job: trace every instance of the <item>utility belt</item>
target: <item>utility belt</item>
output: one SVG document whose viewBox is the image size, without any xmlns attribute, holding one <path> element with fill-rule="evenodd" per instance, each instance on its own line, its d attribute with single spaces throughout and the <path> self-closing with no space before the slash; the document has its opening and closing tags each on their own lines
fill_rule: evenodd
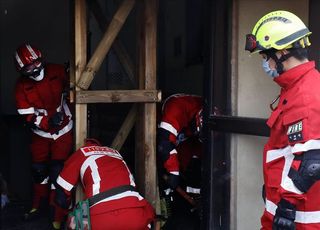
<svg viewBox="0 0 320 230">
<path fill-rule="evenodd" d="M 103 192 L 97 194 L 83 201 L 78 202 L 71 213 L 69 213 L 68 220 L 68 224 L 67 224 L 70 229 L 85 230 L 91 230 L 90 213 L 90 207 L 91 207 L 96 204 L 102 200 L 115 195 L 128 191 L 136 191 L 136 188 L 130 185 L 125 185 L 117 187 L 116 187 Z"/>
</svg>

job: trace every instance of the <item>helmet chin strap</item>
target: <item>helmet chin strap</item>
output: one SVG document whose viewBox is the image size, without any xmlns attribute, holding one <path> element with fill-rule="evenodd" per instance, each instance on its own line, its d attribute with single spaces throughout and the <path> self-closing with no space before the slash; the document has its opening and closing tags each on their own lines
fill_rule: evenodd
<svg viewBox="0 0 320 230">
<path fill-rule="evenodd" d="M 275 61 L 276 65 L 276 69 L 279 74 L 282 74 L 284 71 L 284 67 L 282 63 L 294 55 L 294 50 L 291 50 L 288 54 L 282 55 L 279 59 L 276 55 L 276 52 L 272 53 L 269 54 L 270 57 Z"/>
</svg>

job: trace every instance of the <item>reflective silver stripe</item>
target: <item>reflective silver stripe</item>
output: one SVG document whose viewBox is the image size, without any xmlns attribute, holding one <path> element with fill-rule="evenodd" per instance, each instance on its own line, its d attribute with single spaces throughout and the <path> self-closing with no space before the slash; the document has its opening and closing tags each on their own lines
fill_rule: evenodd
<svg viewBox="0 0 320 230">
<path fill-rule="evenodd" d="M 26 45 L 26 46 L 28 50 L 32 56 L 35 61 L 38 57 L 38 56 L 34 51 L 30 45 Z"/>
<path fill-rule="evenodd" d="M 201 189 L 199 188 L 195 188 L 187 186 L 186 189 L 186 191 L 187 193 L 200 194 Z"/>
<path fill-rule="evenodd" d="M 286 146 L 285 148 L 272 150 L 267 151 L 266 163 L 268 163 L 274 160 L 284 157 L 285 162 L 282 173 L 281 183 L 281 187 L 288 191 L 298 194 L 303 194 L 294 184 L 292 180 L 288 176 L 289 171 L 291 167 L 292 163 L 294 159 L 294 153 L 304 152 L 307 151 L 315 149 L 320 149 L 320 140 L 310 140 L 304 143 L 298 143 L 292 146 Z"/>
<path fill-rule="evenodd" d="M 40 124 L 43 118 L 43 116 L 37 116 L 35 121 L 34 124 L 38 127 L 40 128 Z"/>
<path fill-rule="evenodd" d="M 71 119 L 68 124 L 62 129 L 58 131 L 58 134 L 52 134 L 48 132 L 43 131 L 39 129 L 32 129 L 33 132 L 38 135 L 46 138 L 51 138 L 55 140 L 59 138 L 61 136 L 65 134 L 71 130 L 73 126 L 73 122 Z"/>
<path fill-rule="evenodd" d="M 120 193 L 106 198 L 98 202 L 92 206 L 90 207 L 92 207 L 100 203 L 109 201 L 114 200 L 115 200 L 127 197 L 136 197 L 140 200 L 143 200 L 143 198 L 138 192 L 134 191 L 125 191 L 127 192 Z"/>
<path fill-rule="evenodd" d="M 292 180 L 288 175 L 293 161 L 294 159 L 294 154 L 292 153 L 284 157 L 285 158 L 285 162 L 284 167 L 282 173 L 281 183 L 281 187 L 288 191 L 298 194 L 303 194 L 303 192 L 298 189 L 294 184 Z"/>
<path fill-rule="evenodd" d="M 83 185 L 83 177 L 88 167 L 90 167 L 91 171 L 92 181 L 93 179 L 93 186 L 92 184 L 93 189 L 92 194 L 95 195 L 99 193 L 100 193 L 100 182 L 101 180 L 100 175 L 98 170 L 98 166 L 96 162 L 96 160 L 109 154 L 100 154 L 98 155 L 92 155 L 87 158 L 83 163 L 80 170 L 80 174 L 82 183 Z M 135 184 L 133 176 L 130 171 L 126 164 L 123 160 L 116 157 L 118 159 L 122 161 L 126 168 L 129 176 L 130 181 L 130 185 L 134 186 L 135 188 Z"/>
<path fill-rule="evenodd" d="M 40 184 L 48 184 L 49 178 L 49 176 L 45 178 Z"/>
<path fill-rule="evenodd" d="M 88 167 L 90 167 L 91 171 L 92 181 L 93 179 L 92 191 L 92 195 L 96 195 L 96 194 L 100 193 L 100 183 L 101 179 L 98 171 L 98 167 L 96 163 L 96 160 L 99 158 L 103 157 L 105 155 L 93 155 L 89 157 L 83 162 L 83 163 L 80 170 L 81 181 L 83 185 L 83 177 Z"/>
<path fill-rule="evenodd" d="M 276 149 L 267 151 L 267 156 L 266 163 L 285 156 L 289 154 L 301 152 L 304 152 L 310 150 L 316 149 L 320 149 L 320 140 L 310 140 L 304 143 L 298 143 L 292 146 L 287 146 L 284 148 L 280 149 Z"/>
<path fill-rule="evenodd" d="M 58 184 L 66 190 L 68 191 L 72 191 L 71 190 L 74 186 L 68 182 L 63 178 L 59 175 L 56 181 L 57 181 Z"/>
<path fill-rule="evenodd" d="M 187 186 L 186 188 L 186 192 L 189 193 L 200 194 L 200 190 L 202 189 L 198 188 L 195 188 Z"/>
<path fill-rule="evenodd" d="M 29 107 L 31 108 L 23 109 L 18 109 L 17 112 L 22 115 L 29 114 L 34 114 L 35 112 L 35 111 L 34 107 Z"/>
<path fill-rule="evenodd" d="M 177 136 L 178 133 L 176 129 L 170 124 L 166 122 L 161 122 L 159 126 L 159 128 L 162 128 L 168 131 L 176 136 Z"/>
<path fill-rule="evenodd" d="M 320 211 L 296 211 L 296 217 L 295 222 L 304 224 L 319 223 L 320 223 Z M 268 212 L 274 216 L 277 208 L 277 205 L 271 201 L 270 200 L 266 200 L 265 208 L 267 212 Z"/>
<path fill-rule="evenodd" d="M 170 155 L 178 154 L 177 153 L 177 151 L 178 150 L 174 149 L 170 151 Z"/>
<path fill-rule="evenodd" d="M 21 69 L 23 67 L 24 65 L 19 56 L 17 52 L 15 52 L 15 58 Z"/>
</svg>

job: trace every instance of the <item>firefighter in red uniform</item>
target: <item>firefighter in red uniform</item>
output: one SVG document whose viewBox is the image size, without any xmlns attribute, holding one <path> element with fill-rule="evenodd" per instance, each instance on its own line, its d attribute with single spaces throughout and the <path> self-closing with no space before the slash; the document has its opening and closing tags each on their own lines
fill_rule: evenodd
<svg viewBox="0 0 320 230">
<path fill-rule="evenodd" d="M 270 137 L 264 148 L 263 163 L 265 190 L 265 210 L 261 219 L 262 229 L 283 230 L 281 229 L 295 230 L 320 229 L 320 148 L 320 74 L 315 68 L 315 61 L 308 61 L 307 48 L 310 44 L 308 37 L 311 33 L 302 21 L 295 15 L 286 11 L 274 11 L 262 17 L 255 26 L 251 34 L 247 34 L 246 49 L 252 53 L 260 53 L 264 60 L 263 66 L 266 71 L 281 88 L 277 106 L 271 106 L 273 111 L 267 123 L 271 130 Z"/>
<path fill-rule="evenodd" d="M 101 146 L 97 140 L 91 139 L 87 139 L 85 145 L 79 149 L 66 161 L 63 169 L 58 177 L 57 182 L 64 190 L 66 196 L 64 200 L 55 200 L 60 206 L 68 206 L 68 198 L 70 198 L 72 189 L 80 180 L 84 190 L 85 196 L 88 200 L 91 228 L 93 230 L 137 230 L 150 229 L 154 216 L 154 212 L 152 207 L 136 190 L 134 179 L 126 163 L 118 151 L 110 148 Z M 72 221 L 68 226 L 72 227 Z M 71 219 L 77 223 L 78 220 Z"/>
<path fill-rule="evenodd" d="M 184 141 L 193 136 L 198 136 L 200 132 L 200 127 L 202 120 L 202 97 L 194 95 L 176 94 L 169 97 L 163 104 L 161 120 L 158 129 L 158 135 L 157 150 L 158 156 L 164 168 L 168 174 L 168 180 L 167 182 L 171 189 L 175 189 L 179 183 L 180 166 L 178 154 L 176 147 Z M 200 156 L 193 156 L 198 158 Z"/>
<path fill-rule="evenodd" d="M 16 84 L 15 93 L 17 110 L 19 114 L 23 116 L 27 124 L 31 128 L 32 134 L 31 150 L 32 158 L 33 194 L 32 210 L 25 215 L 26 219 L 30 219 L 38 215 L 40 206 L 41 200 L 49 196 L 50 204 L 53 211 L 52 223 L 54 229 L 59 229 L 66 211 L 55 205 L 53 201 L 55 196 L 57 195 L 54 189 L 56 179 L 63 166 L 63 163 L 69 155 L 73 144 L 72 131 L 73 122 L 71 113 L 63 92 L 68 88 L 68 80 L 64 65 L 44 63 L 41 52 L 34 47 L 28 44 L 24 44 L 17 48 L 14 58 L 17 70 L 21 75 Z M 51 182 L 51 191 L 49 195 L 49 185 Z"/>
<path fill-rule="evenodd" d="M 181 221 L 177 220 L 182 218 L 188 227 L 183 229 L 193 229 L 192 225 L 200 226 L 195 222 L 199 221 L 197 215 L 194 215 L 188 211 L 193 208 L 179 195 L 173 192 L 178 186 L 184 189 L 190 196 L 200 198 L 201 162 L 202 144 L 199 139 L 201 123 L 202 123 L 202 97 L 194 95 L 180 94 L 175 94 L 166 99 L 163 104 L 161 119 L 158 129 L 157 138 L 158 169 L 160 176 L 160 196 L 166 199 L 167 213 L 169 217 L 172 216 L 166 223 L 165 229 L 173 229 L 177 228 L 176 224 Z M 169 202 L 172 198 L 173 196 L 173 202 Z M 163 182 L 164 174 L 166 179 Z"/>
</svg>

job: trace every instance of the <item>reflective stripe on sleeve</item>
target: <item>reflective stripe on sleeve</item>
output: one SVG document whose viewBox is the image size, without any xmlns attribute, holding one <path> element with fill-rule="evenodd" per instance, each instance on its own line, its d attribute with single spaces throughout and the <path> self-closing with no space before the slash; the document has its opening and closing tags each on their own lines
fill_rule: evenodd
<svg viewBox="0 0 320 230">
<path fill-rule="evenodd" d="M 72 191 L 71 190 L 74 186 L 65 180 L 59 175 L 57 179 L 57 183 L 66 190 L 68 191 Z"/>
<path fill-rule="evenodd" d="M 178 133 L 176 129 L 169 123 L 165 122 L 161 122 L 159 126 L 159 128 L 162 128 L 168 131 L 176 136 L 178 135 Z"/>
<path fill-rule="evenodd" d="M 304 224 L 319 223 L 320 223 L 320 211 L 296 211 L 296 217 L 295 222 Z M 266 204 L 265 205 L 266 211 L 273 215 L 274 217 L 277 207 L 277 205 L 271 201 L 270 200 L 266 200 Z"/>
</svg>

